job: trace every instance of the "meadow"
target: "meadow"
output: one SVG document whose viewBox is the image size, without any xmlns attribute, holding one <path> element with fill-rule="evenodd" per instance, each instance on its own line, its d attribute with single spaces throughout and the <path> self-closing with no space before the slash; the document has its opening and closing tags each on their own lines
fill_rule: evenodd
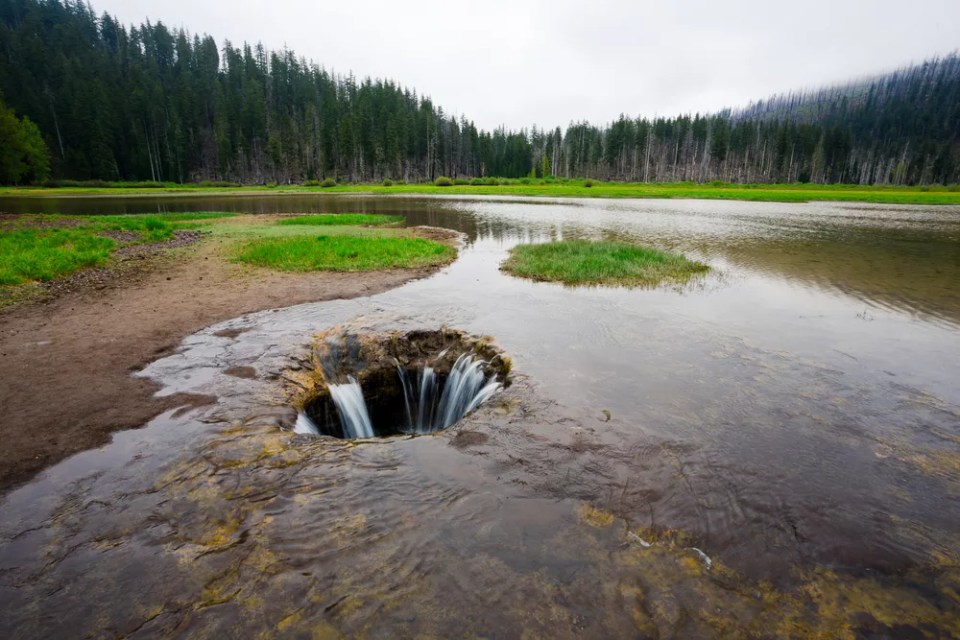
<svg viewBox="0 0 960 640">
<path fill-rule="evenodd" d="M 511 179 L 495 178 L 449 179 L 426 183 L 407 184 L 401 181 L 364 184 L 307 183 L 303 184 L 242 186 L 235 183 L 204 183 L 188 184 L 166 183 L 62 182 L 56 187 L 0 187 L 0 197 L 35 197 L 81 195 L 188 194 L 192 195 L 217 194 L 308 193 L 398 195 L 449 195 L 578 198 L 683 198 L 783 202 L 839 201 L 888 204 L 960 205 L 960 187 L 956 185 L 908 186 L 792 183 L 788 184 L 741 184 L 718 182 L 700 184 L 691 182 L 641 183 L 555 178 L 549 177 L 544 179 L 530 178 Z"/>
</svg>

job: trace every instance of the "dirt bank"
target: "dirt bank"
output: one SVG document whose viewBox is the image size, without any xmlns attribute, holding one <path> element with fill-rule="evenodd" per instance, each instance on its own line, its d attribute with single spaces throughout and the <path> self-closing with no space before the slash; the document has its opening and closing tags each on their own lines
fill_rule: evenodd
<svg viewBox="0 0 960 640">
<path fill-rule="evenodd" d="M 296 274 L 271 272 L 230 264 L 223 255 L 224 240 L 208 239 L 170 254 L 148 257 L 142 268 L 120 270 L 108 277 L 79 282 L 46 301 L 0 311 L 0 437 L 0 492 L 25 481 L 44 468 L 76 452 L 106 443 L 113 431 L 141 426 L 154 416 L 174 406 L 207 401 L 201 397 L 153 398 L 154 384 L 129 374 L 176 347 L 182 338 L 210 324 L 254 311 L 309 302 L 372 295 L 433 273 L 438 267 L 367 273 L 328 273 Z M 249 216 L 230 224 L 266 221 L 266 216 Z M 440 230 L 424 230 L 425 235 L 454 241 Z"/>
</svg>

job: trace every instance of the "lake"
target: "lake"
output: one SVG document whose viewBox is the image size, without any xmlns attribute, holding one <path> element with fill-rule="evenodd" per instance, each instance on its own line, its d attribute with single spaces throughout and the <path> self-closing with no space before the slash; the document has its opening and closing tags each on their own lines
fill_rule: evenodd
<svg viewBox="0 0 960 640">
<path fill-rule="evenodd" d="M 111 445 L 66 460 L 4 498 L 0 540 L 0 629 L 6 637 L 38 635 L 207 635 L 243 628 L 273 634 L 311 629 L 317 637 L 422 635 L 711 637 L 732 630 L 767 635 L 862 637 L 885 633 L 940 637 L 960 626 L 960 208 L 817 203 L 795 204 L 684 200 L 591 200 L 255 195 L 228 197 L 169 196 L 0 199 L 0 211 L 82 214 L 193 211 L 386 213 L 465 234 L 458 261 L 429 278 L 369 298 L 300 305 L 232 319 L 188 337 L 178 351 L 140 373 L 159 381 L 164 393 L 189 392 L 217 395 L 216 406 L 162 415 L 144 429 L 118 433 Z M 283 371 L 295 366 L 314 334 L 339 326 L 356 333 L 448 327 L 491 336 L 514 361 L 515 383 L 458 426 L 434 436 L 384 439 L 362 444 L 292 435 Z M 570 238 L 617 239 L 677 251 L 711 265 L 711 273 L 686 285 L 644 289 L 570 287 L 515 279 L 498 268 L 514 244 Z M 239 365 L 256 369 L 256 379 L 238 379 L 223 372 Z M 216 336 L 224 329 L 242 329 L 235 337 Z"/>
</svg>

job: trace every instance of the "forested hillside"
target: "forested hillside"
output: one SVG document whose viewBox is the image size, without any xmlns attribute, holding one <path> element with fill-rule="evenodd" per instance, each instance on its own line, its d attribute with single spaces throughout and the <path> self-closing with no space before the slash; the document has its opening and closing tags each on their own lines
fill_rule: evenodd
<svg viewBox="0 0 960 640">
<path fill-rule="evenodd" d="M 260 45 L 235 45 L 149 23 L 127 28 L 109 15 L 98 16 L 80 0 L 0 0 L 0 97 L 19 114 L 37 124 L 50 150 L 54 176 L 78 179 L 194 181 L 293 182 L 330 177 L 345 181 L 430 180 L 441 174 L 452 177 L 550 175 L 638 181 L 831 182 L 901 184 L 960 182 L 960 61 L 955 55 L 850 86 L 777 98 L 738 111 L 664 119 L 622 118 L 604 127 L 572 122 L 566 129 L 480 132 L 468 119 L 451 117 L 427 98 L 392 82 L 339 76 L 288 51 L 269 51 Z"/>
</svg>

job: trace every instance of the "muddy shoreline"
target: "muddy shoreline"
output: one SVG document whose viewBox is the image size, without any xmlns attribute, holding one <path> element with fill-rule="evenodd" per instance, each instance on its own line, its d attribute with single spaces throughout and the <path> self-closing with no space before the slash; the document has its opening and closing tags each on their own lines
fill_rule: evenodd
<svg viewBox="0 0 960 640">
<path fill-rule="evenodd" d="M 435 273 L 441 266 L 366 273 L 279 273 L 232 264 L 223 256 L 224 239 L 207 238 L 190 246 L 144 258 L 136 268 L 114 270 L 105 277 L 86 279 L 79 277 L 49 298 L 0 311 L 0 401 L 4 446 L 0 451 L 0 493 L 22 484 L 47 467 L 75 453 L 107 443 L 114 431 L 138 427 L 170 408 L 210 402 L 203 395 L 154 397 L 157 388 L 153 382 L 130 375 L 155 359 L 176 349 L 182 339 L 208 325 L 248 313 L 304 303 L 373 295 Z M 453 243 L 456 233 L 421 227 L 416 234 Z M 246 216 L 260 223 L 274 216 Z"/>
</svg>

